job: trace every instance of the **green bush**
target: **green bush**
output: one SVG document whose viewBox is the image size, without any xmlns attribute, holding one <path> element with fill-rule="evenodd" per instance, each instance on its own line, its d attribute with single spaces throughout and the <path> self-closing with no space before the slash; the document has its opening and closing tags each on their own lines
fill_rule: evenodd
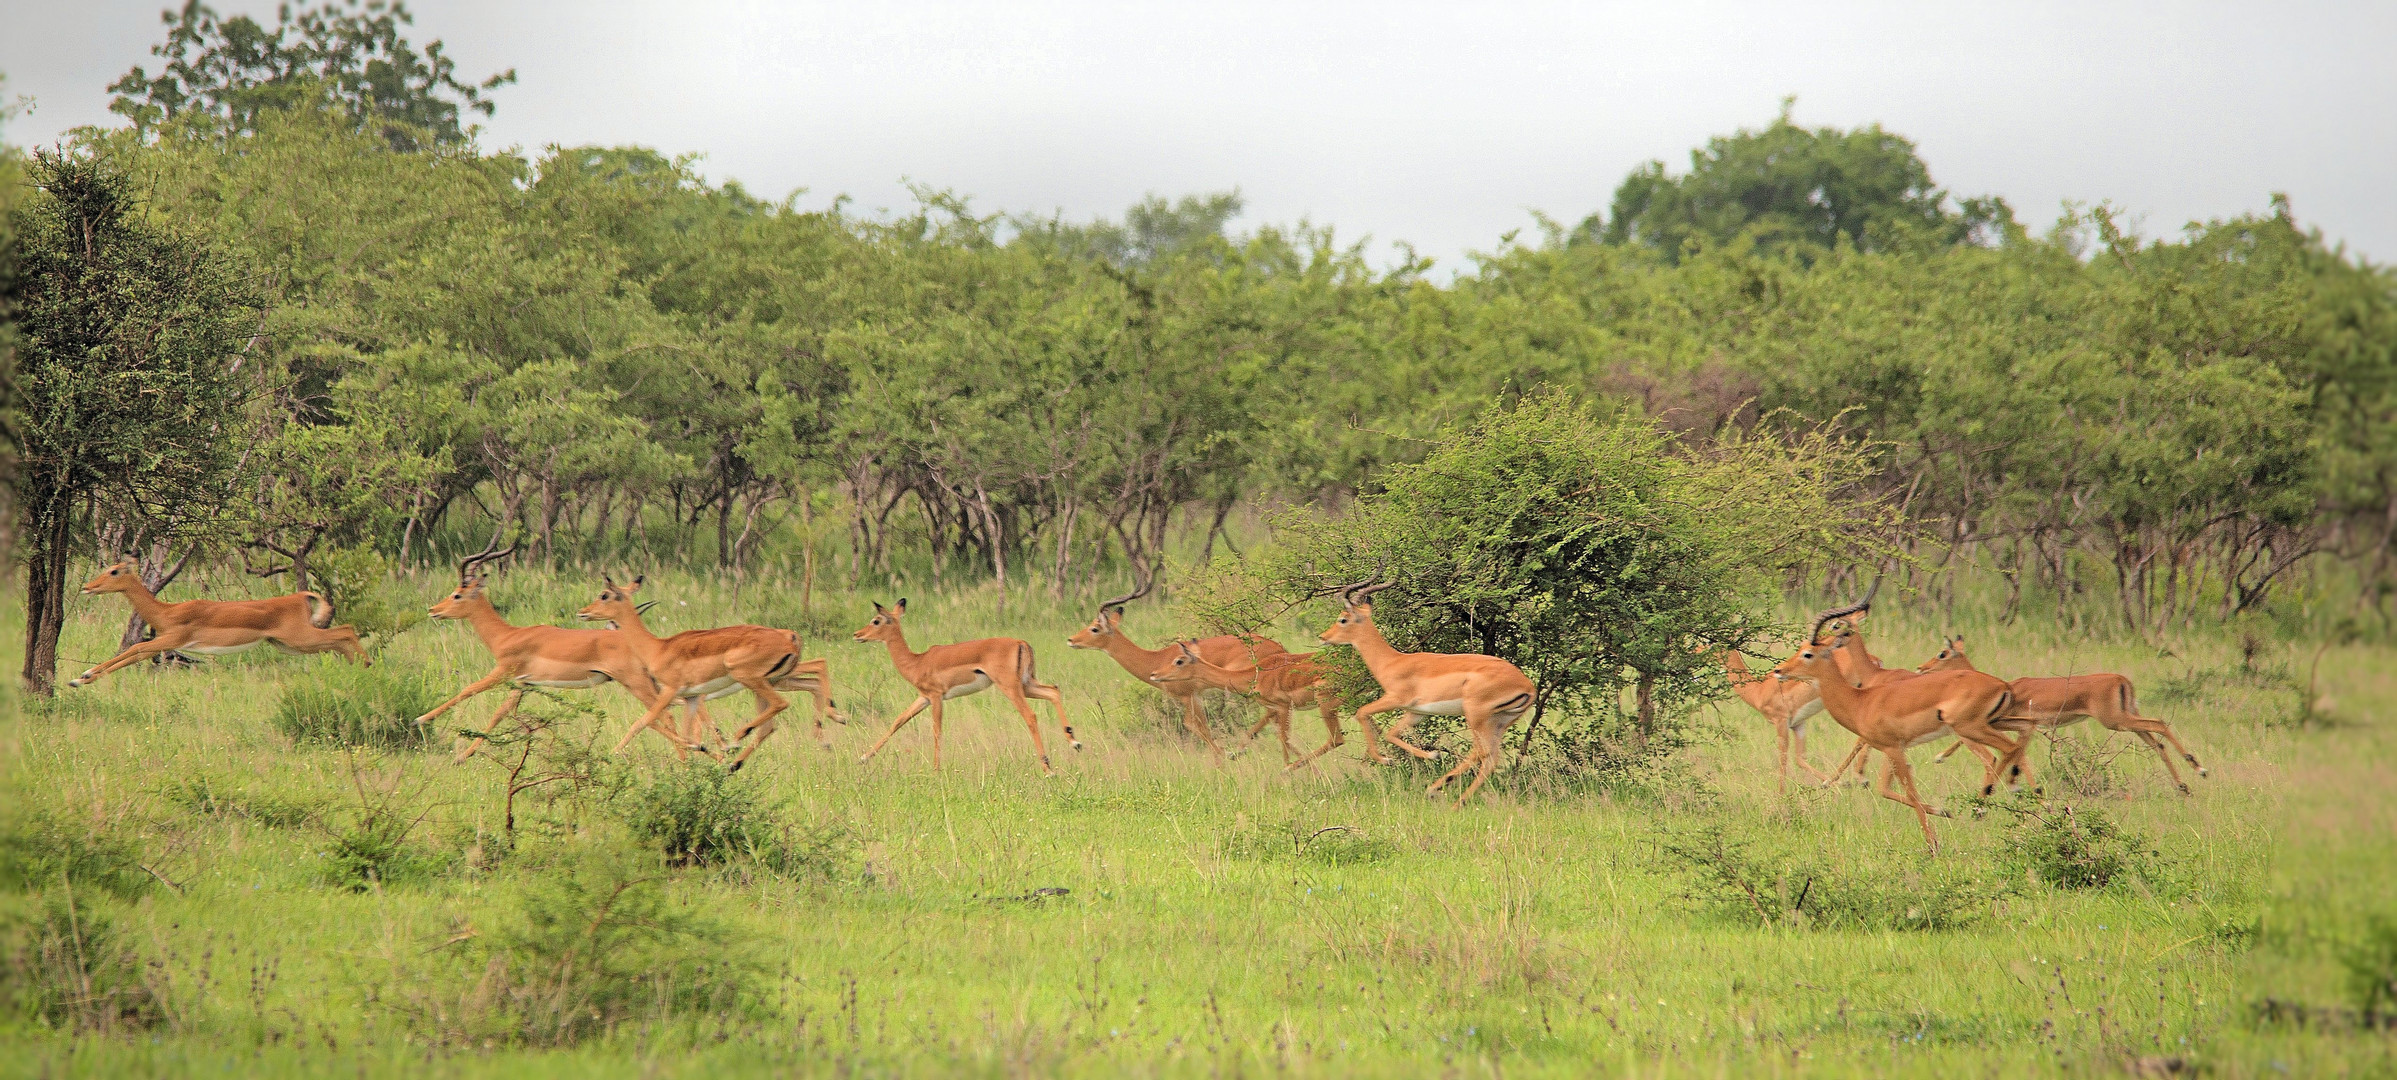
<svg viewBox="0 0 2397 1080">
<path fill-rule="evenodd" d="M 388 638 L 410 630 L 426 618 L 421 601 L 395 594 L 392 562 L 369 547 L 343 547 L 318 554 L 312 566 L 316 587 L 335 608 L 335 623 L 350 625 L 361 635 Z"/>
<path fill-rule="evenodd" d="M 395 749 L 423 749 L 431 744 L 431 732 L 414 721 L 447 696 L 429 674 L 421 671 L 396 671 L 389 665 L 370 667 L 342 664 L 322 666 L 312 677 L 304 677 L 285 685 L 273 719 L 276 729 L 296 742 Z"/>
<path fill-rule="evenodd" d="M 323 854 L 326 861 L 321 873 L 326 884 L 352 892 L 363 892 L 386 885 L 423 881 L 437 874 L 446 866 L 446 859 L 420 850 L 408 841 L 417 823 L 380 807 L 360 812 L 345 825 L 329 831 L 329 843 Z"/>
<path fill-rule="evenodd" d="M 287 828 L 305 823 L 316 815 L 317 808 L 305 801 L 288 799 L 261 790 L 230 788 L 204 774 L 169 781 L 159 789 L 159 794 L 170 803 L 189 813 L 207 816 L 242 818 L 268 828 Z"/>
<path fill-rule="evenodd" d="M 861 873 L 860 844 L 852 831 L 835 823 L 806 828 L 782 820 L 776 809 L 767 804 L 755 775 L 731 774 L 715 763 L 692 761 L 667 770 L 651 782 L 629 790 L 618 799 L 618 811 L 629 828 L 676 866 L 748 866 L 784 877 L 836 881 L 854 879 Z"/>
<path fill-rule="evenodd" d="M 0 889 L 22 892 L 40 891 L 66 885 L 74 889 L 102 892 L 130 899 L 146 891 L 155 880 L 142 867 L 142 852 L 134 842 L 117 833 L 67 821 L 44 810 L 35 809 L 6 816 L 13 819 L 0 833 Z"/>
<path fill-rule="evenodd" d="M 2101 889 L 2133 875 L 2155 877 L 2154 853 L 2137 834 L 2121 828 L 2098 808 L 2018 801 L 1989 803 L 2014 815 L 2004 839 L 2003 858 L 2016 873 L 2028 872 L 2050 887 L 2067 890 Z"/>
<path fill-rule="evenodd" d="M 2341 960 L 2347 971 L 2351 999 L 2360 1014 L 2367 1019 L 2387 1017 L 2397 1013 L 2397 917 L 2376 914 L 2369 921 L 2362 937 L 2342 953 Z"/>
<path fill-rule="evenodd" d="M 1823 855 L 1759 852 L 1756 842 L 1733 835 L 1721 822 L 1708 822 L 1677 830 L 1660 831 L 1656 840 L 1660 866 L 1686 883 L 1683 897 L 1703 910 L 1743 923 L 1810 929 L 1848 929 L 1934 931 L 1961 928 L 1987 917 L 1994 900 L 2010 891 L 2005 884 L 1980 876 L 1979 869 L 1952 861 L 1863 870 L 1839 866 Z"/>
</svg>

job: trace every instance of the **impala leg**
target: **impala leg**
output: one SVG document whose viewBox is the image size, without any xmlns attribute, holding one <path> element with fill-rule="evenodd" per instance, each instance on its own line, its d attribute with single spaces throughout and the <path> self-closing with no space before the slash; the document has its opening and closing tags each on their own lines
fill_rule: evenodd
<svg viewBox="0 0 2397 1080">
<path fill-rule="evenodd" d="M 278 634 L 268 639 L 278 646 L 293 652 L 307 654 L 338 650 L 346 659 L 368 666 L 372 665 L 353 627 L 342 625 L 323 629 L 309 627 L 287 634 Z"/>
<path fill-rule="evenodd" d="M 512 669 L 502 664 L 485 677 L 469 684 L 452 697 L 414 720 L 419 727 L 426 725 L 467 699 L 494 688 L 513 674 Z"/>
<path fill-rule="evenodd" d="M 1225 757 L 1219 745 L 1213 737 L 1200 705 L 1197 692 L 1174 695 L 1182 707 L 1184 725 L 1194 735 L 1198 737 L 1209 750 L 1214 764 L 1221 768 L 1225 762 Z M 1249 738 L 1254 739 L 1255 729 L 1250 729 Z"/>
<path fill-rule="evenodd" d="M 738 772 L 749 756 L 768 739 L 778 726 L 777 715 L 789 707 L 788 701 L 782 697 L 762 677 L 742 680 L 761 704 L 760 712 L 742 728 L 734 743 L 747 743 L 730 762 L 727 772 Z M 746 742 L 753 731 L 757 734 L 754 742 Z"/>
<path fill-rule="evenodd" d="M 456 751 L 453 757 L 453 764 L 462 763 L 475 754 L 498 729 L 501 723 L 513 713 L 526 693 L 525 689 L 516 689 L 510 693 L 488 723 L 483 733 L 472 737 L 463 748 Z"/>
<path fill-rule="evenodd" d="M 1367 716 L 1393 710 L 1402 710 L 1402 715 L 1395 723 L 1380 733 L 1380 738 L 1420 759 L 1430 759 L 1436 757 L 1435 753 L 1423 749 L 1407 741 L 1404 736 L 1417 720 L 1417 714 L 1403 710 L 1402 704 L 1386 696 L 1359 709 L 1356 714 L 1361 723 Z"/>
<path fill-rule="evenodd" d="M 1883 797 L 1909 805 L 1916 813 L 1930 853 L 1936 857 L 1938 851 L 1938 843 L 1929 820 L 1930 816 L 1948 816 L 1945 812 L 1928 808 L 1920 799 L 1913 780 L 1912 770 L 1905 759 L 1904 751 L 1901 747 L 1893 752 L 1885 751 L 1883 768 L 1878 787 L 1879 792 Z M 1902 796 L 1892 791 L 1891 784 L 1893 777 L 1903 784 L 1906 793 Z"/>
<path fill-rule="evenodd" d="M 1836 777 L 1836 773 L 1828 776 L 1813 767 L 1810 762 L 1806 746 L 1805 728 L 1802 722 L 1794 722 L 1788 728 L 1792 744 L 1792 748 L 1798 767 L 1811 776 L 1823 786 L 1829 786 Z"/>
<path fill-rule="evenodd" d="M 655 730 L 681 750 L 696 749 L 712 757 L 721 756 L 704 746 L 695 746 L 681 735 L 666 719 L 666 715 L 685 688 L 678 686 L 660 687 L 660 693 L 641 718 L 628 730 L 616 749 L 622 753 L 643 729 Z"/>
<path fill-rule="evenodd" d="M 1860 736 L 1852 746 L 1848 753 L 1823 782 L 1823 786 L 1828 787 L 1838 782 L 1848 771 L 1851 765 L 1856 766 L 1861 774 L 1868 747 Z"/>
<path fill-rule="evenodd" d="M 1786 792 L 1790 775 L 1791 750 L 1792 732 L 1785 722 L 1778 721 L 1773 722 L 1777 745 L 1777 790 Z"/>
<path fill-rule="evenodd" d="M 824 731 L 824 722 L 828 717 L 844 723 L 846 719 L 839 715 L 833 704 L 833 684 L 827 660 L 803 662 L 796 670 L 804 678 L 792 687 L 796 690 L 803 690 L 811 695 L 815 703 L 814 733 L 818 742 L 829 749 L 831 745 Z"/>
<path fill-rule="evenodd" d="M 130 647 L 103 663 L 88 670 L 66 684 L 71 687 L 86 686 L 103 676 L 129 665 L 189 643 L 189 635 L 184 633 L 169 634 L 162 631 L 158 636 Z"/>
<path fill-rule="evenodd" d="M 1293 707 L 1287 703 L 1272 703 L 1267 708 L 1268 718 L 1275 725 L 1283 753 L 1286 767 L 1299 753 L 1290 738 L 1293 713 Z"/>
<path fill-rule="evenodd" d="M 1480 790 L 1500 762 L 1503 751 L 1502 728 L 1489 718 L 1470 725 L 1477 745 L 1474 757 L 1480 762 L 1474 780 L 1459 797 L 1455 805 L 1460 808 Z"/>
<path fill-rule="evenodd" d="M 1427 789 L 1426 794 L 1436 796 L 1447 783 L 1484 759 L 1484 748 L 1477 733 L 1473 739 L 1472 747 L 1451 770 L 1433 782 Z M 1462 802 L 1460 798 L 1458 805 Z"/>
<path fill-rule="evenodd" d="M 2169 728 L 2159 722 L 2149 721 L 2157 726 L 2150 728 L 2138 722 L 2136 718 L 2110 718 L 2100 717 L 2100 723 L 2112 730 L 2133 733 L 2158 753 L 2174 783 L 2180 792 L 2185 795 L 2191 794 L 2191 790 L 2179 773 L 2171 755 L 2157 737 L 2157 728 L 2167 732 Z"/>
<path fill-rule="evenodd" d="M 894 719 L 885 734 L 872 745 L 859 759 L 861 764 L 871 759 L 905 723 L 927 708 L 932 700 L 931 695 L 919 694 L 919 696 Z"/>
<path fill-rule="evenodd" d="M 1063 695 L 1058 686 L 1028 680 L 1023 691 L 1028 697 L 1042 699 L 1049 702 L 1072 749 L 1079 751 L 1082 746 L 1068 718 Z"/>
<path fill-rule="evenodd" d="M 1336 709 L 1330 701 L 1318 701 L 1318 710 L 1327 727 L 1328 735 L 1327 741 L 1319 748 L 1300 757 L 1295 761 L 1286 762 L 1285 770 L 1295 770 L 1308 765 L 1319 757 L 1343 744 L 1344 737 Z"/>
<path fill-rule="evenodd" d="M 1045 744 L 1039 729 L 1038 721 L 1027 700 L 1027 687 L 1002 686 L 1002 690 L 1010 702 L 1018 711 L 1026 724 L 1035 748 L 1037 758 L 1045 774 L 1053 776 L 1053 770 L 1045 750 Z"/>
<path fill-rule="evenodd" d="M 2127 715 L 2121 720 L 2122 726 L 2116 730 L 2128 729 L 2151 733 L 2167 741 L 2197 773 L 2201 778 L 2209 775 L 2209 771 L 2185 748 L 2170 725 L 2163 721 L 2135 715 Z M 2166 762 L 2169 768 L 2171 764 L 2168 756 Z M 2179 780 L 2176 770 L 2174 779 Z"/>
</svg>

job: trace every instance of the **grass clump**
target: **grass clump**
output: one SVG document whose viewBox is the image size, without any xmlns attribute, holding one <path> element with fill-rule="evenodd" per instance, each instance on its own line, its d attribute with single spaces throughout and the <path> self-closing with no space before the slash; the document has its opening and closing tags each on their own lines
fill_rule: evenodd
<svg viewBox="0 0 2397 1080">
<path fill-rule="evenodd" d="M 1395 857 L 1399 846 L 1386 837 L 1376 836 L 1350 825 L 1310 827 L 1287 821 L 1277 825 L 1237 826 L 1221 840 L 1222 851 L 1229 856 L 1266 861 L 1292 861 L 1327 866 L 1357 865 L 1379 862 Z"/>
<path fill-rule="evenodd" d="M 147 978 L 151 967 L 131 939 L 101 907 L 77 895 L 69 879 L 62 879 L 59 888 L 45 892 L 33 912 L 6 920 L 6 965 L 0 968 L 0 993 L 12 1013 L 43 1027 L 72 1032 L 114 1033 L 152 1028 L 168 1019 L 162 996 Z"/>
<path fill-rule="evenodd" d="M 272 720 L 277 730 L 295 742 L 401 750 L 423 749 L 431 743 L 431 733 L 414 719 L 441 702 L 445 695 L 426 671 L 397 669 L 394 664 L 369 667 L 341 664 L 322 667 L 313 677 L 296 680 L 285 687 Z"/>
<path fill-rule="evenodd" d="M 1953 863 L 1863 868 L 1841 866 L 1820 854 L 1774 853 L 1733 832 L 1722 822 L 1707 822 L 1686 829 L 1660 832 L 1656 846 L 1661 867 L 1684 882 L 1683 898 L 1702 910 L 1736 922 L 1807 929 L 1852 929 L 1918 931 L 1954 930 L 1980 921 L 1990 915 L 1992 901 L 2008 892 L 2005 886 L 1977 874 L 1974 868 Z"/>
<path fill-rule="evenodd" d="M 75 888 L 95 890 L 122 898 L 133 898 L 145 892 L 155 880 L 142 865 L 143 855 L 137 844 L 116 832 L 76 824 L 39 809 L 12 815 L 13 822 L 0 830 L 0 889 L 19 892 L 42 890 L 70 881 Z"/>
<path fill-rule="evenodd" d="M 2340 960 L 2346 971 L 2350 998 L 2359 1015 L 2369 1020 L 2397 1018 L 2397 917 L 2376 914 L 2369 920 L 2361 937 L 2343 951 Z"/>
<path fill-rule="evenodd" d="M 195 775 L 166 782 L 157 792 L 166 802 L 188 813 L 200 816 L 243 819 L 268 828 L 287 828 L 303 824 L 315 818 L 317 808 L 307 802 L 289 799 L 261 790 L 231 788 L 206 775 Z"/>
<path fill-rule="evenodd" d="M 755 777 L 733 774 L 713 763 L 693 761 L 665 771 L 655 779 L 625 792 L 618 800 L 619 813 L 627 826 L 675 867 L 726 867 L 761 870 L 784 878 L 838 881 L 857 876 L 861 846 L 852 831 L 838 824 L 803 827 L 783 820 L 776 807 L 769 804 Z"/>
</svg>

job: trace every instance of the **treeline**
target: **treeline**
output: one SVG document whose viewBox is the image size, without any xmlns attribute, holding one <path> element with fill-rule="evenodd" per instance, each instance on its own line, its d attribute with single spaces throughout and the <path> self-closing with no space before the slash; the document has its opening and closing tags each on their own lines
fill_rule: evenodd
<svg viewBox="0 0 2397 1080">
<path fill-rule="evenodd" d="M 1234 229 L 1237 195 L 1143 202 L 1119 221 L 1075 222 L 987 213 L 942 190 L 895 218 L 797 209 L 637 147 L 494 153 L 335 95 L 284 94 L 270 107 L 142 111 L 159 80 L 144 81 L 125 130 L 81 132 L 33 181 L 71 165 L 119 184 L 139 223 L 238 268 L 240 341 L 221 361 L 245 379 L 226 496 L 175 505 L 141 491 L 138 454 L 79 496 L 74 544 L 144 552 L 158 574 L 197 542 L 307 581 L 332 550 L 419 561 L 511 522 L 539 559 L 697 559 L 728 567 L 835 552 L 847 573 L 916 572 L 1061 590 L 1104 566 L 1154 565 L 1177 526 L 1212 552 L 1240 506 L 1370 492 L 1388 463 L 1422 460 L 1441 426 L 1546 386 L 1636 404 L 1693 441 L 1830 429 L 1871 451 L 1870 489 L 1919 525 L 1918 553 L 1936 591 L 1968 562 L 2004 576 L 2009 613 L 2029 603 L 2150 632 L 2259 605 L 2315 554 L 2356 558 L 2373 606 L 2386 599 L 2397 497 L 2397 279 L 2300 228 L 2288 204 L 2152 241 L 2125 234 L 2105 206 L 2071 213 L 2047 236 L 2027 235 L 2002 201 L 1941 192 L 1907 140 L 1879 129 L 1805 130 L 1788 117 L 1708 143 L 1685 172 L 1635 171 L 1602 215 L 1503 241 L 1452 280 L 1421 260 L 1382 269 L 1324 227 Z M 33 326 L 26 356 L 54 346 Z"/>
</svg>

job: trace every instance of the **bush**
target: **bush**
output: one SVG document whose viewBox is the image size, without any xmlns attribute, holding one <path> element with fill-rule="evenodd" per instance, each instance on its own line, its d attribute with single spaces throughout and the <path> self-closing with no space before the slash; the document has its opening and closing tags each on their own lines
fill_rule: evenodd
<svg viewBox="0 0 2397 1080">
<path fill-rule="evenodd" d="M 1837 867 L 1821 856 L 1759 854 L 1752 842 L 1734 836 L 1718 821 L 1660 833 L 1656 841 L 1661 864 L 1686 882 L 1684 898 L 1720 916 L 1757 925 L 1803 928 L 1927 931 L 1958 929 L 1988 916 L 1992 901 L 2009 891 L 2005 885 L 1976 876 L 1973 869 L 1948 863 L 1862 871 Z"/>
<path fill-rule="evenodd" d="M 2341 960 L 2347 970 L 2350 994 L 2358 1013 L 2368 1021 L 2397 1014 L 2397 917 L 2377 915 L 2370 919 L 2362 938 L 2343 952 Z"/>
<path fill-rule="evenodd" d="M 16 1013 L 44 1026 L 79 1032 L 110 1032 L 153 1027 L 167 1018 L 161 997 L 145 978 L 149 965 L 107 914 L 67 886 L 45 895 L 38 914 L 9 926 L 9 950 L 1 988 Z"/>
<path fill-rule="evenodd" d="M 495 1041 L 556 1046 L 584 1041 L 631 1020 L 647 1024 L 691 1015 L 719 1019 L 761 1015 L 760 964 L 737 946 L 728 930 L 667 896 L 655 864 L 597 853 L 530 878 L 500 929 L 458 953 L 457 981 L 412 979 L 397 996 L 440 1041 L 471 1045 Z M 454 935 L 433 950 L 470 940 Z"/>
<path fill-rule="evenodd" d="M 2015 814 L 2004 839 L 2003 857 L 2017 873 L 2027 872 L 2053 889 L 2080 890 L 2103 888 L 2134 874 L 2151 878 L 2155 875 L 2154 854 L 2136 834 L 2121 828 L 2097 808 L 2029 802 L 2001 802 L 1988 804 Z"/>
<path fill-rule="evenodd" d="M 306 823 L 316 815 L 317 808 L 305 801 L 288 799 L 260 790 L 230 788 L 205 775 L 194 776 L 169 781 L 158 790 L 162 798 L 186 812 L 199 815 L 242 818 L 267 828 L 286 828 Z"/>
<path fill-rule="evenodd" d="M 836 823 L 807 828 L 787 823 L 765 802 L 755 774 L 732 774 L 714 763 L 693 761 L 676 767 L 621 797 L 617 805 L 625 823 L 676 867 L 743 865 L 785 877 L 836 881 L 858 878 L 860 846 L 852 831 Z"/>
<path fill-rule="evenodd" d="M 154 879 L 142 867 L 142 852 L 133 842 L 115 833 L 65 821 L 45 811 L 37 810 L 11 815 L 15 819 L 0 835 L 0 887 L 11 891 L 32 892 L 62 886 L 131 898 L 148 890 Z"/>
<path fill-rule="evenodd" d="M 285 686 L 273 719 L 274 727 L 295 742 L 394 749 L 422 749 L 432 744 L 431 732 L 414 720 L 447 697 L 430 675 L 420 671 L 395 671 L 389 666 L 366 667 L 344 664 L 322 667 L 314 678 L 302 678 Z"/>
<path fill-rule="evenodd" d="M 371 548 L 345 547 L 318 554 L 312 566 L 316 587 L 335 608 L 335 623 L 351 625 L 361 636 L 392 637 L 412 629 L 426 618 L 422 604 L 414 599 L 393 596 L 392 562 Z"/>
</svg>

